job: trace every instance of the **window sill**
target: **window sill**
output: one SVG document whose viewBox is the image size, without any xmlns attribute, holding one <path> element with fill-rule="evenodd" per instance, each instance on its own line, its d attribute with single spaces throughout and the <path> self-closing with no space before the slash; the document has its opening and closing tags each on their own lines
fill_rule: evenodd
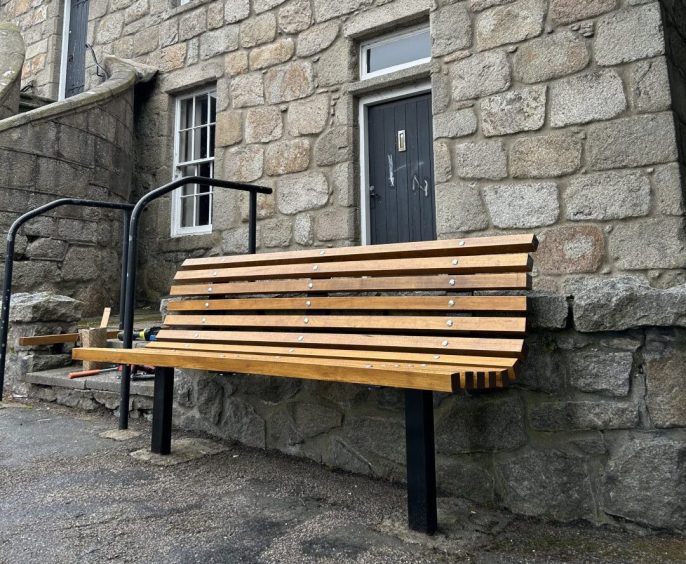
<svg viewBox="0 0 686 564">
<path fill-rule="evenodd" d="M 358 81 L 345 87 L 345 93 L 349 95 L 359 96 L 396 86 L 403 86 L 426 80 L 430 78 L 432 63 L 428 62 L 397 71 Z"/>
</svg>

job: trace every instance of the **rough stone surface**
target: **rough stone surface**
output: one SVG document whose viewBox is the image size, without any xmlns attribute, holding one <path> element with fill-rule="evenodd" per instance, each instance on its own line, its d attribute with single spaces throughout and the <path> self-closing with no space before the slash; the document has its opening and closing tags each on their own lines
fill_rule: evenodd
<svg viewBox="0 0 686 564">
<path fill-rule="evenodd" d="M 569 307 L 566 299 L 563 295 L 538 292 L 532 292 L 528 294 L 528 304 L 529 310 L 527 314 L 529 324 L 531 328 L 538 329 L 561 329 L 566 326 L 569 313 Z"/>
<path fill-rule="evenodd" d="M 320 136 L 315 145 L 315 161 L 320 166 L 327 166 L 351 160 L 352 158 L 352 132 L 350 128 L 343 126 L 339 126 L 328 129 Z"/>
<path fill-rule="evenodd" d="M 644 216 L 649 213 L 651 195 L 650 182 L 647 176 L 638 172 L 617 172 L 613 171 L 580 176 L 572 179 L 565 195 L 568 219 L 579 221 L 619 219 L 627 217 Z"/>
<path fill-rule="evenodd" d="M 587 47 L 583 39 L 573 32 L 564 31 L 536 39 L 522 45 L 513 56 L 514 75 L 517 80 L 526 83 L 536 83 L 545 81 L 575 73 L 585 68 L 589 63 L 590 55 Z"/>
<path fill-rule="evenodd" d="M 670 109 L 671 101 L 669 79 L 666 61 L 663 57 L 650 60 L 636 62 L 632 69 L 630 86 L 633 97 L 634 107 L 641 112 L 658 112 Z"/>
<path fill-rule="evenodd" d="M 262 75 L 259 73 L 252 73 L 236 76 L 231 79 L 230 91 L 232 102 L 234 108 L 239 108 L 259 105 L 264 103 L 264 87 Z"/>
<path fill-rule="evenodd" d="M 617 0 L 551 0 L 550 9 L 550 16 L 556 24 L 568 24 L 573 22 L 590 18 L 603 14 L 613 9 L 617 6 Z"/>
<path fill-rule="evenodd" d="M 477 116 L 472 108 L 464 108 L 466 109 L 445 112 L 434 116 L 434 138 L 456 138 L 465 136 L 476 132 L 478 125 Z"/>
<path fill-rule="evenodd" d="M 490 51 L 473 55 L 461 61 L 454 63 L 451 68 L 452 86 L 453 97 L 457 100 L 466 100 L 501 92 L 508 89 L 511 83 L 510 66 L 505 51 Z"/>
<path fill-rule="evenodd" d="M 467 179 L 501 179 L 507 177 L 507 155 L 503 143 L 498 140 L 483 141 L 463 143 L 455 146 L 455 173 L 460 177 Z"/>
<path fill-rule="evenodd" d="M 632 429 L 637 426 L 639 419 L 637 405 L 625 402 L 593 401 L 570 401 L 566 402 L 553 401 L 541 403 L 529 409 L 529 420 L 532 427 L 540 431 L 598 430 L 623 429 Z"/>
<path fill-rule="evenodd" d="M 279 10 L 278 15 L 278 24 L 280 29 L 286 33 L 297 33 L 305 30 L 310 26 L 312 19 L 312 10 L 310 2 L 306 0 L 297 0 L 288 4 Z"/>
<path fill-rule="evenodd" d="M 485 50 L 505 44 L 517 42 L 540 35 L 543 30 L 543 23 L 547 4 L 541 0 L 519 0 L 515 3 L 493 8 L 480 14 L 477 19 L 476 30 L 477 47 L 481 50 Z"/>
<path fill-rule="evenodd" d="M 280 217 L 267 220 L 262 223 L 262 243 L 266 248 L 283 247 L 288 247 L 292 239 L 292 222 L 291 218 L 285 217 Z"/>
<path fill-rule="evenodd" d="M 463 183 L 448 183 L 436 185 L 436 197 L 437 225 L 442 233 L 466 232 L 488 228 L 487 214 L 478 187 Z"/>
<path fill-rule="evenodd" d="M 250 4 L 249 0 L 225 0 L 224 3 L 225 10 L 224 11 L 224 19 L 226 23 L 234 23 L 245 19 L 250 14 Z"/>
<path fill-rule="evenodd" d="M 268 70 L 265 76 L 265 91 L 268 103 L 276 103 L 298 99 L 312 94 L 314 87 L 312 65 L 306 62 L 294 62 L 287 65 Z"/>
<path fill-rule="evenodd" d="M 656 436 L 646 433 L 634 436 L 618 449 L 609 460 L 603 483 L 604 493 L 604 505 L 608 513 L 627 519 L 657 527 L 683 529 L 686 524 L 686 506 L 682 503 L 686 496 L 686 448 L 682 440 Z"/>
<path fill-rule="evenodd" d="M 610 122 L 591 125 L 588 131 L 587 156 L 590 168 L 598 170 L 642 166 L 673 161 L 677 152 L 673 119 L 671 113 L 659 113 L 618 119 Z"/>
<path fill-rule="evenodd" d="M 598 227 L 590 225 L 566 225 L 549 229 L 539 235 L 540 245 L 536 255 L 536 263 L 541 272 L 553 274 L 565 274 L 591 272 L 596 272 L 602 264 L 604 253 L 604 237 L 602 231 Z"/>
<path fill-rule="evenodd" d="M 265 173 L 271 176 L 304 171 L 308 168 L 310 160 L 310 145 L 308 139 L 296 139 L 272 144 L 268 146 L 265 152 Z"/>
<path fill-rule="evenodd" d="M 681 340 L 677 340 L 672 347 L 659 353 L 650 353 L 646 359 L 645 365 L 646 379 L 646 405 L 652 424 L 659 428 L 682 427 L 686 426 L 686 344 Z"/>
<path fill-rule="evenodd" d="M 247 48 L 266 43 L 271 41 L 275 38 L 276 32 L 276 16 L 272 13 L 266 13 L 261 15 L 250 18 L 243 21 L 240 26 L 240 40 L 241 46 Z"/>
<path fill-rule="evenodd" d="M 283 132 L 283 124 L 280 108 L 272 106 L 265 106 L 247 110 L 245 117 L 245 138 L 247 143 L 264 143 L 275 140 L 280 139 Z"/>
<path fill-rule="evenodd" d="M 559 213 L 558 188 L 555 183 L 534 183 L 530 184 L 509 184 L 486 186 L 483 190 L 483 195 L 491 220 L 495 226 L 505 228 L 529 228 L 553 224 L 558 219 Z"/>
<path fill-rule="evenodd" d="M 684 199 L 684 192 L 682 188 L 682 177 L 678 163 L 673 163 L 666 165 L 657 167 L 653 179 L 653 183 L 656 201 L 657 210 L 662 214 L 666 215 L 683 216 L 686 212 L 686 207 Z"/>
<path fill-rule="evenodd" d="M 536 86 L 512 91 L 486 98 L 481 101 L 482 120 L 482 131 L 486 137 L 511 134 L 526 131 L 534 131 L 539 129 L 544 125 L 546 108 L 546 86 Z"/>
<path fill-rule="evenodd" d="M 645 326 L 675 326 L 686 327 L 686 285 L 667 289 L 652 288 L 646 281 L 636 277 L 618 277 L 609 279 L 599 278 L 577 280 L 565 290 L 574 297 L 574 323 L 577 330 L 583 332 L 616 331 Z"/>
<path fill-rule="evenodd" d="M 308 246 L 312 244 L 314 240 L 314 223 L 311 215 L 307 214 L 300 214 L 296 216 L 294 224 L 294 238 L 297 243 L 304 246 Z"/>
<path fill-rule="evenodd" d="M 472 42 L 472 22 L 466 6 L 463 2 L 442 7 L 431 14 L 432 54 L 435 57 L 439 57 L 460 49 L 464 49 L 470 47 Z"/>
<path fill-rule="evenodd" d="M 205 60 L 224 53 L 238 49 L 239 45 L 239 29 L 235 26 L 229 26 L 203 33 L 200 38 L 200 59 Z"/>
<path fill-rule="evenodd" d="M 319 172 L 311 172 L 302 174 L 285 176 L 279 180 L 277 187 L 277 205 L 280 212 L 286 214 L 293 214 L 308 210 L 319 208 L 323 206 L 327 203 L 329 194 L 329 187 L 325 176 Z"/>
<path fill-rule="evenodd" d="M 333 43 L 337 36 L 339 31 L 339 22 L 331 21 L 314 26 L 300 34 L 298 38 L 297 55 L 301 57 L 307 57 L 320 52 L 326 49 Z"/>
<path fill-rule="evenodd" d="M 550 89 L 550 118 L 552 127 L 562 127 L 566 125 L 588 123 L 594 121 L 610 119 L 619 115 L 626 109 L 627 105 L 621 78 L 614 70 L 601 70 L 569 78 L 553 83 Z"/>
<path fill-rule="evenodd" d="M 252 50 L 249 55 L 249 61 L 251 69 L 261 69 L 285 62 L 290 59 L 293 55 L 295 48 L 293 40 L 289 38 L 285 38 L 264 46 Z"/>
<path fill-rule="evenodd" d="M 593 504 L 593 496 L 590 477 L 584 459 L 554 450 L 539 451 L 528 449 L 521 454 L 507 461 L 496 463 L 496 474 L 501 484 L 501 493 L 504 503 L 510 510 L 523 514 L 537 516 L 545 514 L 562 521 L 568 521 L 586 516 L 592 512 Z"/>
<path fill-rule="evenodd" d="M 609 238 L 609 247 L 610 255 L 619 269 L 634 270 L 656 268 L 686 268 L 686 237 L 684 233 L 684 223 L 682 218 L 647 219 L 616 225 Z"/>
<path fill-rule="evenodd" d="M 552 134 L 533 137 L 523 137 L 513 140 L 510 151 L 510 170 L 513 177 L 518 178 L 546 178 L 563 176 L 577 171 L 581 167 L 582 145 L 580 140 L 572 135 L 565 134 Z"/>
<path fill-rule="evenodd" d="M 240 111 L 225 111 L 217 114 L 216 127 L 216 135 L 215 142 L 217 147 L 230 146 L 241 142 L 243 138 L 243 126 L 242 115 Z"/>
<path fill-rule="evenodd" d="M 355 227 L 354 216 L 350 209 L 346 208 L 332 208 L 324 211 L 315 218 L 315 230 L 318 238 L 322 241 L 349 240 L 355 237 Z"/>
<path fill-rule="evenodd" d="M 245 182 L 251 182 L 261 177 L 263 170 L 263 162 L 264 156 L 262 147 L 257 145 L 249 145 L 232 148 L 226 151 L 223 164 L 223 170 L 226 178 L 230 178 L 236 181 Z"/>
<path fill-rule="evenodd" d="M 13 322 L 57 321 L 64 322 L 77 321 L 81 319 L 83 303 L 67 296 L 59 295 L 50 292 L 24 293 L 19 292 L 11 296 L 9 320 Z"/>
<path fill-rule="evenodd" d="M 599 65 L 615 65 L 627 62 L 659 55 L 664 53 L 664 38 L 662 20 L 658 3 L 653 3 L 643 6 L 639 6 L 618 11 L 600 18 L 597 24 L 597 29 L 595 41 L 595 59 Z"/>
<path fill-rule="evenodd" d="M 315 134 L 320 133 L 324 128 L 327 122 L 329 114 L 329 99 L 328 95 L 319 95 L 305 101 L 298 101 L 290 104 L 287 117 L 289 133 L 293 136 Z"/>
<path fill-rule="evenodd" d="M 585 349 L 580 351 L 575 351 L 567 356 L 567 371 L 569 384 L 578 390 L 589 393 L 599 393 L 605 395 L 617 397 L 624 397 L 628 395 L 630 387 L 630 380 L 633 364 L 633 356 L 631 352 Z"/>
</svg>

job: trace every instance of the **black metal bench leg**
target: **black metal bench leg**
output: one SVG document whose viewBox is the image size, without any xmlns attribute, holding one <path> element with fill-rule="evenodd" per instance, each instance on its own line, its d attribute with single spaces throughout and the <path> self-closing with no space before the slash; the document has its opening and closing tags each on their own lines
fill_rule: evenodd
<svg viewBox="0 0 686 564">
<path fill-rule="evenodd" d="M 169 454 L 171 449 L 171 433 L 173 402 L 173 392 L 174 368 L 159 367 L 155 369 L 154 395 L 151 450 L 154 453 L 165 455 Z"/>
<path fill-rule="evenodd" d="M 406 389 L 405 395 L 406 441 L 407 475 L 408 510 L 408 520 L 410 529 L 428 534 L 434 534 L 437 526 L 435 458 L 432 391 L 414 390 Z"/>
</svg>

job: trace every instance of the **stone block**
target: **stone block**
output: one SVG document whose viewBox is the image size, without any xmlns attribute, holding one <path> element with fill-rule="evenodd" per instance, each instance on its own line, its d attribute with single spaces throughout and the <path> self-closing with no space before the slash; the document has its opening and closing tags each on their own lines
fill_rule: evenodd
<svg viewBox="0 0 686 564">
<path fill-rule="evenodd" d="M 481 397 L 453 396 L 445 399 L 436 415 L 435 432 L 437 453 L 451 455 L 478 452 L 495 452 L 514 449 L 523 446 L 527 441 L 523 406 L 519 397 L 513 393 L 508 393 L 493 398 L 486 396 Z"/>
<path fill-rule="evenodd" d="M 283 133 L 283 123 L 281 111 L 278 107 L 272 106 L 266 106 L 248 109 L 245 115 L 245 137 L 246 143 L 264 143 L 275 140 L 280 139 Z"/>
<path fill-rule="evenodd" d="M 536 37 L 542 33 L 546 9 L 546 2 L 542 0 L 518 0 L 514 3 L 493 8 L 478 15 L 476 26 L 476 38 L 478 50 L 485 50 L 505 44 L 516 43 L 531 38 Z"/>
<path fill-rule="evenodd" d="M 447 143 L 439 142 L 434 142 L 433 146 L 434 156 L 434 166 L 435 182 L 440 183 L 447 182 L 452 176 L 452 172 L 451 153 Z"/>
<path fill-rule="evenodd" d="M 565 274 L 591 272 L 596 272 L 602 264 L 604 255 L 604 239 L 602 231 L 599 227 L 590 225 L 567 225 L 548 229 L 539 235 L 540 245 L 536 257 L 536 264 L 542 273 L 551 274 Z"/>
<path fill-rule="evenodd" d="M 454 169 L 457 176 L 468 179 L 502 179 L 507 177 L 507 154 L 502 141 L 498 140 L 475 141 L 455 145 L 455 152 Z"/>
<path fill-rule="evenodd" d="M 308 96 L 314 92 L 314 78 L 312 66 L 309 62 L 299 61 L 282 66 L 270 69 L 266 72 L 264 80 L 266 96 L 268 103 L 279 103 L 294 100 Z"/>
<path fill-rule="evenodd" d="M 686 447 L 683 440 L 643 432 L 632 437 L 612 454 L 607 464 L 603 481 L 603 509 L 609 514 L 653 527 L 682 530 L 686 527 L 686 507 L 683 500 L 686 499 Z"/>
<path fill-rule="evenodd" d="M 636 116 L 619 119 L 605 123 L 594 124 L 589 127 L 587 145 L 587 159 L 591 169 L 600 170 L 635 167 L 677 161 L 677 150 L 673 118 L 670 112 Z"/>
<path fill-rule="evenodd" d="M 226 230 L 222 232 L 221 252 L 226 255 L 245 254 L 248 252 L 248 245 L 249 237 L 248 226 L 247 225 L 236 228 Z M 258 222 L 257 234 L 258 246 L 261 233 L 261 227 Z"/>
<path fill-rule="evenodd" d="M 180 44 L 171 45 L 154 52 L 149 55 L 148 63 L 158 68 L 161 73 L 169 72 L 173 70 L 184 68 L 187 48 L 186 43 L 178 43 Z"/>
<path fill-rule="evenodd" d="M 297 0 L 288 4 L 279 10 L 278 15 L 278 26 L 281 31 L 289 34 L 298 33 L 307 29 L 311 25 L 312 19 L 312 8 L 309 0 Z"/>
<path fill-rule="evenodd" d="M 530 334 L 526 337 L 527 357 L 521 362 L 516 383 L 517 387 L 522 387 L 526 389 L 548 393 L 561 393 L 564 389 L 564 370 L 556 344 L 550 334 Z"/>
<path fill-rule="evenodd" d="M 590 54 L 585 42 L 578 34 L 567 31 L 562 31 L 557 33 L 532 40 L 520 46 L 513 57 L 514 75 L 518 81 L 526 83 L 537 83 L 573 74 L 585 68 L 590 60 Z"/>
<path fill-rule="evenodd" d="M 336 195 L 337 204 L 344 207 L 350 207 L 356 205 L 355 180 L 355 168 L 353 162 L 344 162 L 334 166 L 331 172 L 331 182 Z"/>
<path fill-rule="evenodd" d="M 229 437 L 243 444 L 256 448 L 266 448 L 266 426 L 264 420 L 259 416 L 250 403 L 241 398 L 235 397 L 230 397 L 225 400 L 223 410 L 223 417 L 220 424 L 222 431 Z"/>
<path fill-rule="evenodd" d="M 138 0 L 125 10 L 125 22 L 128 23 L 136 21 L 140 19 L 149 13 L 149 7 L 148 0 Z"/>
<path fill-rule="evenodd" d="M 465 457 L 445 457 L 439 456 L 436 461 L 436 472 L 439 495 L 444 494 L 469 500 L 479 503 L 493 503 L 494 490 L 494 479 L 487 464 L 479 464 L 471 461 Z"/>
<path fill-rule="evenodd" d="M 455 100 L 464 100 L 477 98 L 505 91 L 511 86 L 511 74 L 510 65 L 505 51 L 490 51 L 488 52 L 475 54 L 453 64 L 450 68 L 450 72 L 452 80 L 452 95 Z"/>
<path fill-rule="evenodd" d="M 316 142 L 314 151 L 315 161 L 319 166 L 327 166 L 352 160 L 353 156 L 352 135 L 352 129 L 346 126 L 337 126 L 329 129 L 322 134 Z"/>
<path fill-rule="evenodd" d="M 515 2 L 517 0 L 469 0 L 469 4 L 470 8 L 473 12 L 478 12 L 492 7 L 497 6 L 508 4 Z"/>
<path fill-rule="evenodd" d="M 63 280 L 74 280 L 78 281 L 87 280 L 92 280 L 98 278 L 102 275 L 100 260 L 101 256 L 97 249 L 90 247 L 80 247 L 72 246 L 67 252 L 66 256 L 62 265 L 61 273 Z"/>
<path fill-rule="evenodd" d="M 433 57 L 439 57 L 461 49 L 469 48 L 472 43 L 472 24 L 471 17 L 464 2 L 446 5 L 431 13 L 430 20 L 432 47 L 431 52 Z"/>
<path fill-rule="evenodd" d="M 289 175 L 280 178 L 277 185 L 276 198 L 278 210 L 282 213 L 289 215 L 304 211 L 323 207 L 327 203 L 329 195 L 329 187 L 325 176 L 320 172 L 308 172 L 303 174 Z"/>
<path fill-rule="evenodd" d="M 207 11 L 208 29 L 218 29 L 224 26 L 224 4 L 222 0 L 217 0 L 208 5 Z"/>
<path fill-rule="evenodd" d="M 343 208 L 337 207 L 323 211 L 315 217 L 315 225 L 314 232 L 316 240 L 322 241 L 351 240 L 355 238 L 355 211 L 348 208 Z"/>
<path fill-rule="evenodd" d="M 665 215 L 669 215 L 680 216 L 686 214 L 686 208 L 684 200 L 684 191 L 682 187 L 682 174 L 677 163 L 673 163 L 657 167 L 653 178 L 653 182 L 657 211 Z"/>
<path fill-rule="evenodd" d="M 646 354 L 645 361 L 646 387 L 646 405 L 652 424 L 657 428 L 686 427 L 686 346 L 683 341 L 677 341 L 673 346 L 658 354 L 651 352 Z"/>
<path fill-rule="evenodd" d="M 252 73 L 233 77 L 230 84 L 230 93 L 232 101 L 233 108 L 239 108 L 260 105 L 264 103 L 264 94 L 263 79 L 261 73 Z"/>
<path fill-rule="evenodd" d="M 686 268 L 686 237 L 684 233 L 684 218 L 670 217 L 656 219 L 648 219 L 626 223 L 617 224 L 610 235 L 609 245 L 610 255 L 615 262 L 617 268 L 628 270 L 672 268 Z"/>
<path fill-rule="evenodd" d="M 178 42 L 178 19 L 171 19 L 165 21 L 160 24 L 159 37 L 159 47 L 161 48 L 169 46 Z"/>
<path fill-rule="evenodd" d="M 308 139 L 304 138 L 284 141 L 273 143 L 267 146 L 265 154 L 265 172 L 267 175 L 274 176 L 304 171 L 308 168 L 310 161 L 310 144 Z"/>
<path fill-rule="evenodd" d="M 588 123 L 594 121 L 610 119 L 617 116 L 625 111 L 627 106 L 622 79 L 614 70 L 600 70 L 564 79 L 553 83 L 550 88 L 550 122 L 553 127 L 563 127 L 567 125 Z"/>
<path fill-rule="evenodd" d="M 334 44 L 321 54 L 317 67 L 317 86 L 321 87 L 334 86 L 341 86 L 357 78 L 354 72 L 355 67 L 349 63 L 355 58 L 354 43 L 340 37 Z"/>
<path fill-rule="evenodd" d="M 38 321 L 44 322 L 49 321 L 71 322 L 80 320 L 83 307 L 83 303 L 70 297 L 47 292 L 40 292 L 36 293 L 16 293 L 12 295 L 9 318 L 12 323 L 26 323 Z"/>
<path fill-rule="evenodd" d="M 536 86 L 511 91 L 486 98 L 481 101 L 482 123 L 482 132 L 488 137 L 541 129 L 545 121 L 546 105 L 546 86 Z"/>
<path fill-rule="evenodd" d="M 616 429 L 632 429 L 637 427 L 639 423 L 638 406 L 630 402 L 588 401 L 548 401 L 529 407 L 529 421 L 532 428 L 537 431 L 611 430 Z"/>
<path fill-rule="evenodd" d="M 561 25 L 567 24 L 601 15 L 617 7 L 617 0 L 551 0 L 550 9 L 550 16 L 554 23 Z"/>
<path fill-rule="evenodd" d="M 538 329 L 562 329 L 566 327 L 567 320 L 569 313 L 569 307 L 566 299 L 564 295 L 538 292 L 530 292 L 528 295 L 528 324 L 531 328 Z"/>
<path fill-rule="evenodd" d="M 285 62 L 290 59 L 293 55 L 295 47 L 292 39 L 286 38 L 278 40 L 273 43 L 251 50 L 249 56 L 250 66 L 252 70 L 267 68 L 271 66 Z"/>
<path fill-rule="evenodd" d="M 584 332 L 618 331 L 646 326 L 675 326 L 686 327 L 686 285 L 665 289 L 653 288 L 645 280 L 635 277 L 624 276 L 613 278 L 587 278 L 579 279 L 567 285 L 566 292 L 574 297 L 574 321 L 577 331 Z"/>
<path fill-rule="evenodd" d="M 262 221 L 262 245 L 267 248 L 280 247 L 288 247 L 291 243 L 293 227 L 292 219 L 288 217 L 282 217 Z"/>
<path fill-rule="evenodd" d="M 363 6 L 371 4 L 373 0 L 340 0 L 332 3 L 331 0 L 314 0 L 314 7 L 315 21 L 320 22 L 328 20 L 347 14 L 351 13 Z"/>
<path fill-rule="evenodd" d="M 640 112 L 657 112 L 669 110 L 671 104 L 670 87 L 666 59 L 660 57 L 654 59 L 636 62 L 631 69 L 630 80 L 630 87 L 633 98 L 633 106 Z"/>
<path fill-rule="evenodd" d="M 433 130 L 435 139 L 442 138 L 456 138 L 466 136 L 476 132 L 478 127 L 477 117 L 475 112 L 471 107 L 454 111 L 449 111 L 434 115 L 433 120 Z"/>
<path fill-rule="evenodd" d="M 296 216 L 294 224 L 294 239 L 296 243 L 305 246 L 311 246 L 314 241 L 314 221 L 311 215 L 307 214 L 300 214 Z"/>
<path fill-rule="evenodd" d="M 330 105 L 328 94 L 323 94 L 301 101 L 294 101 L 289 106 L 287 116 L 287 126 L 289 133 L 293 136 L 316 134 L 320 133 L 324 128 L 328 120 Z"/>
<path fill-rule="evenodd" d="M 233 23 L 238 22 L 248 17 L 250 13 L 250 0 L 224 0 L 224 19 L 226 23 Z"/>
<path fill-rule="evenodd" d="M 217 147 L 221 147 L 233 145 L 241 142 L 243 138 L 242 115 L 242 111 L 224 111 L 218 113 L 216 119 L 216 136 L 215 143 Z"/>
<path fill-rule="evenodd" d="M 630 381 L 633 365 L 633 356 L 631 352 L 592 348 L 573 351 L 565 354 L 568 379 L 569 385 L 583 392 L 598 393 L 604 395 L 618 397 L 626 397 L 630 389 Z"/>
<path fill-rule="evenodd" d="M 554 134 L 555 133 L 533 137 L 521 137 L 513 140 L 510 151 L 510 170 L 513 177 L 518 178 L 545 178 L 565 176 L 578 170 L 581 166 L 582 142 L 570 133 Z"/>
<path fill-rule="evenodd" d="M 464 232 L 486 229 L 489 225 L 488 216 L 477 185 L 462 183 L 436 184 L 436 203 L 437 229 L 440 234 Z"/>
<path fill-rule="evenodd" d="M 284 3 L 287 0 L 254 0 L 253 4 L 255 13 L 258 14 L 272 9 Z"/>
<path fill-rule="evenodd" d="M 626 171 L 611 171 L 580 176 L 571 179 L 565 195 L 568 219 L 579 221 L 592 220 L 607 220 L 648 215 L 650 207 L 650 182 L 647 176 L 640 172 Z"/>
<path fill-rule="evenodd" d="M 224 58 L 225 70 L 228 75 L 227 79 L 247 72 L 249 68 L 248 55 L 246 51 L 235 51 L 237 52 L 228 53 Z M 220 81 L 225 82 L 229 85 L 230 81 Z M 260 81 L 260 89 L 262 87 Z M 220 84 L 218 83 L 218 89 Z"/>
<path fill-rule="evenodd" d="M 641 6 L 632 7 L 617 11 L 602 17 L 597 22 L 594 49 L 596 62 L 602 66 L 614 65 L 664 54 L 665 49 L 663 27 L 659 3 L 652 3 Z"/>
<path fill-rule="evenodd" d="M 30 258 L 42 259 L 61 260 L 63 259 L 67 250 L 67 243 L 64 241 L 47 238 L 39 238 L 28 244 L 25 251 L 25 255 Z"/>
<path fill-rule="evenodd" d="M 104 44 L 114 41 L 121 38 L 124 20 L 124 16 L 123 12 L 116 12 L 108 15 L 99 20 L 96 26 L 95 35 L 99 43 Z"/>
<path fill-rule="evenodd" d="M 495 467 L 496 475 L 497 491 L 506 507 L 514 512 L 527 515 L 551 518 L 560 521 L 570 521 L 582 518 L 590 519 L 594 512 L 594 496 L 586 459 L 556 450 L 535 450 L 527 447 L 522 453 L 496 463 Z"/>
<path fill-rule="evenodd" d="M 491 185 L 483 188 L 483 196 L 493 225 L 502 228 L 529 228 L 553 224 L 557 221 L 559 214 L 558 188 L 555 183 L 546 182 L 544 183 Z"/>
<path fill-rule="evenodd" d="M 205 60 L 224 53 L 238 49 L 238 41 L 239 37 L 238 26 L 224 26 L 222 28 L 204 33 L 200 36 L 200 59 Z"/>
<path fill-rule="evenodd" d="M 182 15 L 179 21 L 179 40 L 184 41 L 199 35 L 207 30 L 206 10 L 201 8 Z"/>
<path fill-rule="evenodd" d="M 263 148 L 259 145 L 248 145 L 229 149 L 225 152 L 223 160 L 223 178 L 239 182 L 251 182 L 256 180 L 262 176 L 263 170 Z"/>
<path fill-rule="evenodd" d="M 316 25 L 306 30 L 299 34 L 296 52 L 298 57 L 308 57 L 321 52 L 333 44 L 339 32 L 339 24 L 335 21 L 328 22 Z"/>
<path fill-rule="evenodd" d="M 266 13 L 244 20 L 240 25 L 240 43 L 243 48 L 248 48 L 270 42 L 274 40 L 276 36 L 276 16 L 272 13 Z"/>
</svg>

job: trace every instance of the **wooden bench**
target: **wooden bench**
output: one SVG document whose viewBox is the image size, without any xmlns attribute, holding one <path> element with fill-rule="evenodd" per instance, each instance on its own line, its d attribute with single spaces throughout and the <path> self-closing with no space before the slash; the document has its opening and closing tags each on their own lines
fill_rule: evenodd
<svg viewBox="0 0 686 564">
<path fill-rule="evenodd" d="M 152 450 L 163 455 L 170 452 L 174 367 L 229 373 L 241 373 L 403 388 L 406 392 L 406 432 L 409 522 L 412 529 L 432 533 L 436 526 L 435 476 L 432 392 L 499 389 L 515 378 L 517 364 L 523 355 L 527 305 L 525 295 L 497 295 L 497 291 L 530 289 L 531 256 L 538 243 L 533 235 L 505 236 L 190 259 L 184 261 L 169 294 L 182 300 L 169 302 L 169 312 L 156 340 L 137 350 L 75 348 L 74 359 L 156 366 L 153 419 Z M 475 291 L 490 291 L 485 295 L 470 295 Z"/>
</svg>

